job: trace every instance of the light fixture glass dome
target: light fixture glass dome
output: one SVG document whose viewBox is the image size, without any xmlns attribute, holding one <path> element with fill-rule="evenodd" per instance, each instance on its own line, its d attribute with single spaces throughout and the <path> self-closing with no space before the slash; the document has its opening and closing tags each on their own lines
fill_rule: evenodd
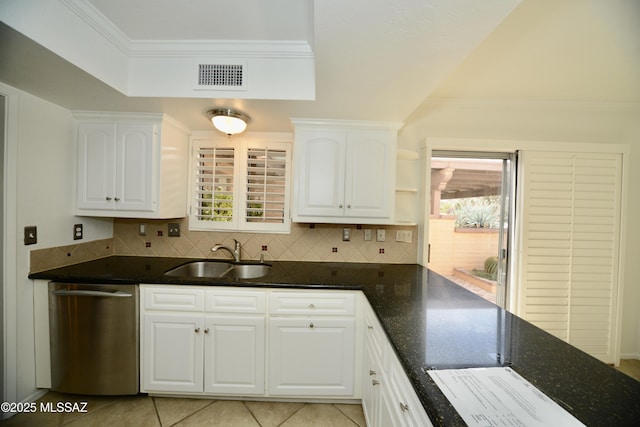
<svg viewBox="0 0 640 427">
<path fill-rule="evenodd" d="M 238 111 L 226 108 L 220 108 L 218 109 L 213 109 L 208 111 L 208 116 L 212 122 L 213 126 L 218 130 L 230 136 L 236 134 L 243 132 L 245 130 L 250 119 L 246 114 Z"/>
</svg>

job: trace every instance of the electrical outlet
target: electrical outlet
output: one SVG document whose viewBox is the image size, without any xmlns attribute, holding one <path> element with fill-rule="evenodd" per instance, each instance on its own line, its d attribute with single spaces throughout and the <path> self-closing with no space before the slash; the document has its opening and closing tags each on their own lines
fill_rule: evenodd
<svg viewBox="0 0 640 427">
<path fill-rule="evenodd" d="M 83 238 L 83 224 L 74 224 L 73 229 L 73 240 L 79 240 Z"/>
<path fill-rule="evenodd" d="M 140 223 L 139 226 L 138 234 L 141 236 L 146 236 L 146 231 L 147 227 L 146 223 Z"/>
<path fill-rule="evenodd" d="M 344 241 L 350 241 L 350 237 L 351 229 L 349 228 L 343 228 L 343 232 L 342 239 Z"/>
<path fill-rule="evenodd" d="M 396 242 L 400 242 L 411 243 L 412 241 L 412 231 L 410 230 L 397 230 L 396 233 Z"/>
<path fill-rule="evenodd" d="M 384 242 L 386 236 L 385 229 L 377 229 L 376 232 L 376 240 L 379 242 Z"/>
<path fill-rule="evenodd" d="M 171 237 L 180 237 L 180 224 L 178 223 L 169 223 L 168 226 L 168 236 Z"/>
<path fill-rule="evenodd" d="M 372 239 L 372 230 L 370 229 L 364 229 L 364 240 L 367 241 L 371 241 Z"/>
<path fill-rule="evenodd" d="M 24 245 L 29 245 L 36 244 L 37 242 L 37 227 L 35 226 L 25 226 L 24 229 Z"/>
</svg>

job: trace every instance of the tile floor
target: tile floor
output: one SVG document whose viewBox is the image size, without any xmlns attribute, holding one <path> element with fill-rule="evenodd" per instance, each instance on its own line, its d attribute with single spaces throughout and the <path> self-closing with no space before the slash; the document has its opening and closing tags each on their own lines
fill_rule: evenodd
<svg viewBox="0 0 640 427">
<path fill-rule="evenodd" d="M 201 426 L 246 427 L 365 427 L 365 421 L 361 406 L 356 404 L 323 404 L 191 399 L 141 396 L 121 397 L 80 396 L 49 392 L 36 403 L 39 410 L 41 403 L 52 402 L 86 402 L 87 413 L 41 412 L 19 414 L 1 423 L 2 427 L 17 426 L 31 427 L 68 426 L 96 427 L 103 426 L 115 427 L 128 426 L 141 427 L 145 426 L 154 427 L 174 426 L 178 427 Z"/>
<path fill-rule="evenodd" d="M 134 426 L 164 427 L 169 426 L 183 427 L 194 426 L 257 427 L 366 427 L 361 406 L 356 404 L 325 404 L 193 399 L 139 396 L 129 397 L 110 397 L 69 395 L 53 392 L 49 392 L 36 403 L 38 410 L 48 402 L 86 402 L 86 412 L 44 412 L 39 410 L 34 413 L 19 414 L 6 421 L 0 423 L 2 427 L 14 427 L 85 426 L 94 427 L 107 426 L 111 427 Z M 622 360 L 619 370 L 640 381 L 640 360 Z"/>
</svg>

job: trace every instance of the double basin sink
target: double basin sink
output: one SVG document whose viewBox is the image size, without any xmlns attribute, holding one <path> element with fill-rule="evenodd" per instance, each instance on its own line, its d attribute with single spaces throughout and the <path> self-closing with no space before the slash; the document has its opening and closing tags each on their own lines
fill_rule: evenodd
<svg viewBox="0 0 640 427">
<path fill-rule="evenodd" d="M 167 276 L 175 277 L 204 279 L 208 278 L 213 279 L 226 278 L 239 280 L 244 279 L 251 279 L 263 277 L 270 271 L 272 265 L 261 263 L 242 263 L 244 262 L 235 263 L 212 260 L 204 260 L 200 261 L 195 261 L 184 264 L 174 268 L 164 273 Z"/>
</svg>

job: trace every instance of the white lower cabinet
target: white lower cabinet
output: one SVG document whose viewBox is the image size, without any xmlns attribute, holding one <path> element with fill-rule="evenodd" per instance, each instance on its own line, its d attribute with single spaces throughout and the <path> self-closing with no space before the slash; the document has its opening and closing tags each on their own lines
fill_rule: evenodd
<svg viewBox="0 0 640 427">
<path fill-rule="evenodd" d="M 375 315 L 367 303 L 364 316 L 366 330 L 363 371 L 363 409 L 368 427 L 404 426 L 409 427 L 427 427 L 432 425 L 422 405 L 391 346 L 387 340 L 384 332 Z"/>
<path fill-rule="evenodd" d="M 204 290 L 194 287 L 148 287 L 141 285 L 142 314 L 141 329 L 141 391 L 167 393 L 196 393 L 250 395 L 263 395 L 265 374 L 265 300 L 263 291 L 253 291 L 218 289 Z M 237 314 L 238 310 L 252 315 Z M 217 302 L 213 307 L 205 302 Z"/>
<path fill-rule="evenodd" d="M 142 362 L 141 381 L 141 388 L 143 392 L 154 391 L 201 392 L 203 388 L 203 362 L 204 358 L 203 347 L 203 334 L 198 332 L 203 330 L 204 320 L 203 315 L 187 313 L 144 313 L 141 331 L 142 340 L 141 351 Z"/>
<path fill-rule="evenodd" d="M 286 290 L 196 286 L 140 285 L 141 305 L 141 392 L 163 394 L 245 396 L 302 399 L 361 399 L 368 427 L 433 426 L 365 297 L 360 292 L 346 291 Z"/>
<path fill-rule="evenodd" d="M 352 396 L 354 383 L 355 318 L 348 318 L 311 317 L 313 318 L 269 318 L 269 391 L 270 395 L 311 396 Z"/>
<path fill-rule="evenodd" d="M 273 290 L 269 296 L 269 340 L 268 344 L 269 364 L 269 394 L 276 396 L 321 396 L 350 397 L 354 395 L 356 341 L 356 301 L 358 294 L 348 291 L 311 291 L 307 290 L 291 291 Z"/>
<path fill-rule="evenodd" d="M 205 316 L 205 327 L 204 389 L 205 393 L 224 394 L 228 393 L 237 394 L 263 394 L 265 389 L 264 385 L 265 373 L 264 369 L 265 353 L 265 317 L 219 316 Z"/>
</svg>

